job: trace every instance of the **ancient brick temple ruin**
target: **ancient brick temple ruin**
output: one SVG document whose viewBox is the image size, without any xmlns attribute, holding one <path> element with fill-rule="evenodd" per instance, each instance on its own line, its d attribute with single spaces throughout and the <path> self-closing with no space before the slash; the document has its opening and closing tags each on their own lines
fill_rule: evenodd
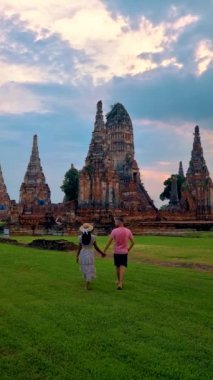
<svg viewBox="0 0 213 380">
<path fill-rule="evenodd" d="M 119 178 L 116 172 L 112 158 L 109 152 L 109 144 L 107 136 L 107 131 L 103 119 L 102 102 L 100 101 L 97 105 L 97 110 L 94 128 L 91 141 L 86 159 L 85 164 L 80 174 L 79 185 L 79 196 L 78 201 L 79 209 L 104 209 L 117 207 L 119 203 Z"/>
<path fill-rule="evenodd" d="M 107 115 L 107 120 L 105 125 L 103 118 L 102 103 L 100 100 L 97 104 L 97 110 L 93 134 L 84 168 L 81 172 L 80 177 L 79 207 L 82 209 L 86 208 L 99 209 L 110 209 L 114 210 L 118 209 L 126 211 L 139 212 L 153 211 L 155 215 L 155 208 L 140 179 L 139 169 L 134 157 L 134 152 L 133 129 L 131 120 L 125 108 L 119 103 L 113 106 L 112 110 Z"/>
<path fill-rule="evenodd" d="M 3 176 L 1 166 L 0 167 L 0 220 L 6 218 L 7 218 L 8 213 L 9 213 L 11 202 L 8 194 L 7 191 L 6 185 L 5 185 Z"/>
<path fill-rule="evenodd" d="M 97 104 L 97 110 L 92 137 L 85 163 L 85 165 L 80 173 L 78 206 L 77 215 L 80 220 L 94 220 L 99 224 L 100 228 L 112 225 L 113 217 L 122 213 L 129 222 L 131 222 L 133 215 L 135 220 L 140 219 L 156 220 L 156 209 L 141 181 L 139 169 L 134 156 L 133 126 L 130 117 L 122 104 L 115 104 L 107 115 L 105 124 L 103 117 L 102 103 L 100 100 Z"/>
<path fill-rule="evenodd" d="M 177 188 L 177 176 L 173 174 L 172 179 L 171 195 L 169 204 L 166 211 L 159 212 L 162 218 L 163 216 L 166 220 L 205 221 L 213 221 L 213 184 L 203 155 L 199 127 L 196 125 L 194 132 L 194 140 L 191 154 L 191 158 L 187 172 L 185 177 L 181 161 L 180 163 L 178 175 L 184 179 L 181 189 L 181 195 L 179 199 Z"/>
<path fill-rule="evenodd" d="M 0 167 L 0 220 L 8 220 L 12 233 L 42 233 L 58 225 L 62 225 L 67 233 L 75 233 L 81 223 L 86 221 L 93 222 L 98 232 L 103 233 L 109 232 L 113 226 L 115 216 L 122 215 L 125 219 L 126 224 L 136 233 L 140 233 L 145 230 L 160 229 L 164 230 L 173 228 L 201 226 L 206 223 L 209 228 L 213 227 L 213 185 L 203 155 L 199 130 L 199 126 L 195 126 L 194 140 L 190 163 L 185 178 L 182 163 L 180 162 L 178 174 L 173 176 L 172 181 L 170 201 L 167 207 L 162 210 L 157 210 L 141 181 L 139 169 L 135 157 L 134 147 L 133 128 L 130 117 L 123 105 L 119 103 L 115 104 L 107 115 L 105 121 L 103 115 L 102 102 L 98 101 L 94 127 L 85 164 L 79 174 L 79 188 L 78 197 L 75 201 L 56 204 L 51 203 L 49 186 L 46 182 L 39 155 L 37 135 L 33 136 L 33 144 L 31 156 L 23 182 L 20 188 L 20 202 L 11 201 L 7 192 L 2 173 Z M 177 185 L 177 175 L 182 177 L 183 183 L 179 196 Z"/>
<path fill-rule="evenodd" d="M 49 205 L 51 204 L 50 195 L 50 191 L 49 187 L 46 182 L 39 156 L 38 147 L 37 134 L 33 138 L 33 142 L 32 151 L 30 159 L 24 179 L 23 183 L 21 184 L 20 191 L 20 198 L 19 202 L 23 207 L 25 212 L 32 212 L 34 207 L 38 206 Z"/>
<path fill-rule="evenodd" d="M 200 134 L 198 125 L 195 127 L 193 147 L 191 154 L 191 159 L 189 163 L 189 167 L 187 171 L 186 178 L 185 182 L 182 187 L 181 201 L 183 210 L 186 212 L 195 212 L 197 219 L 207 219 L 212 216 L 213 210 L 213 185 L 203 154 L 203 150 L 201 144 Z"/>
</svg>

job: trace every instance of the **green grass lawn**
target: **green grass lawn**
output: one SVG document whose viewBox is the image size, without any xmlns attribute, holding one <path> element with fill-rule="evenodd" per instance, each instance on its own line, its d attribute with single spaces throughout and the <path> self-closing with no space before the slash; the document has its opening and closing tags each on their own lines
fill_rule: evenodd
<svg viewBox="0 0 213 380">
<path fill-rule="evenodd" d="M 213 353 L 212 344 L 213 340 L 212 323 L 213 312 L 212 291 L 212 273 L 207 270 L 197 270 L 162 266 L 160 262 L 181 260 L 183 262 L 212 264 L 212 238 L 206 235 L 200 238 L 136 237 L 136 244 L 130 258 L 123 291 L 116 291 L 114 269 L 110 255 L 108 259 L 96 258 L 97 278 L 94 283 L 92 292 L 85 290 L 74 254 L 33 249 L 0 244 L 0 376 L 1 380 L 118 380 L 150 380 L 154 379 L 177 380 L 211 380 L 213 371 L 212 361 Z M 98 244 L 103 247 L 106 241 L 106 237 L 98 237 Z M 25 242 L 30 240 L 19 238 Z"/>
<path fill-rule="evenodd" d="M 135 236 L 135 245 L 131 253 L 131 260 L 137 262 L 144 262 L 156 264 L 160 264 L 165 263 L 173 265 L 176 264 L 193 264 L 213 266 L 213 232 L 204 233 L 195 233 L 191 236 L 187 237 L 178 237 L 156 236 Z M 14 238 L 23 243 L 27 243 L 40 237 L 25 236 L 15 237 Z M 56 236 L 47 236 L 43 238 L 54 239 L 62 238 L 77 243 L 77 236 L 68 237 L 64 236 L 60 237 Z M 97 241 L 100 247 L 104 248 L 108 237 L 98 236 Z M 109 252 L 109 256 L 112 257 L 112 247 Z"/>
</svg>

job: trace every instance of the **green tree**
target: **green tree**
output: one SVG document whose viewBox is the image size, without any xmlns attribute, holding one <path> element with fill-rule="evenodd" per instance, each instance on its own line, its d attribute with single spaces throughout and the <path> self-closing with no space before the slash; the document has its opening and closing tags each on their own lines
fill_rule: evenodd
<svg viewBox="0 0 213 380">
<path fill-rule="evenodd" d="M 65 173 L 65 175 L 63 183 L 61 187 L 62 190 L 65 194 L 64 201 L 69 201 L 74 200 L 78 198 L 79 178 L 79 172 L 72 164 L 70 169 Z"/>
<path fill-rule="evenodd" d="M 166 199 L 170 199 L 171 189 L 172 180 L 172 176 L 165 180 L 164 183 L 164 189 L 162 193 L 160 194 L 160 198 L 163 202 Z M 181 197 L 181 189 L 182 185 L 185 181 L 185 178 L 183 176 L 177 175 L 177 184 L 178 194 L 179 200 Z"/>
</svg>

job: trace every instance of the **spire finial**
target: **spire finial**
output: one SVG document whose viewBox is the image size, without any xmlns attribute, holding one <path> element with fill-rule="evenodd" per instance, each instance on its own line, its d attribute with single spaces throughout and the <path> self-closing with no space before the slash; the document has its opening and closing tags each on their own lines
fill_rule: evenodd
<svg viewBox="0 0 213 380">
<path fill-rule="evenodd" d="M 100 112 L 102 112 L 102 102 L 100 99 L 97 103 L 97 113 Z"/>
<path fill-rule="evenodd" d="M 34 135 L 33 138 L 33 148 L 36 149 L 38 148 L 38 139 L 37 135 Z"/>
<path fill-rule="evenodd" d="M 31 160 L 36 161 L 40 161 L 39 157 L 38 144 L 38 139 L 37 135 L 34 135 L 33 138 L 33 143 L 32 147 Z"/>
<path fill-rule="evenodd" d="M 195 127 L 195 134 L 199 134 L 197 135 L 201 134 L 199 132 L 199 126 L 197 124 Z"/>
<path fill-rule="evenodd" d="M 100 99 L 97 103 L 96 117 L 95 120 L 95 128 L 96 130 L 100 130 L 104 129 L 103 111 L 102 106 L 102 102 Z"/>
<path fill-rule="evenodd" d="M 179 166 L 178 175 L 184 177 L 184 174 L 182 162 L 181 160 L 179 163 Z"/>
</svg>

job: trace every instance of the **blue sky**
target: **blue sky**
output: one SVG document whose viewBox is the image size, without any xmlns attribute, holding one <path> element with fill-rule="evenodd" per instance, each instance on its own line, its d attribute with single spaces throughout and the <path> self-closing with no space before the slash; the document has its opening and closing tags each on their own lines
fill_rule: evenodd
<svg viewBox="0 0 213 380">
<path fill-rule="evenodd" d="M 179 160 L 183 161 L 185 171 L 187 170 L 192 147 L 194 126 L 199 124 L 204 154 L 211 176 L 213 175 L 213 0 L 182 0 L 176 1 L 162 0 L 74 0 L 0 0 L 0 162 L 10 198 L 18 200 L 20 186 L 24 176 L 30 156 L 33 135 L 38 134 L 40 156 L 45 176 L 51 190 L 53 203 L 62 201 L 63 195 L 60 189 L 64 175 L 72 163 L 78 168 L 82 168 L 86 156 L 92 133 L 97 100 L 102 99 L 105 113 L 110 110 L 110 106 L 117 102 L 123 103 L 133 121 L 136 158 L 141 170 L 142 181 L 156 205 L 160 206 L 159 195 L 163 189 L 163 181 L 172 173 L 177 173 Z"/>
</svg>

